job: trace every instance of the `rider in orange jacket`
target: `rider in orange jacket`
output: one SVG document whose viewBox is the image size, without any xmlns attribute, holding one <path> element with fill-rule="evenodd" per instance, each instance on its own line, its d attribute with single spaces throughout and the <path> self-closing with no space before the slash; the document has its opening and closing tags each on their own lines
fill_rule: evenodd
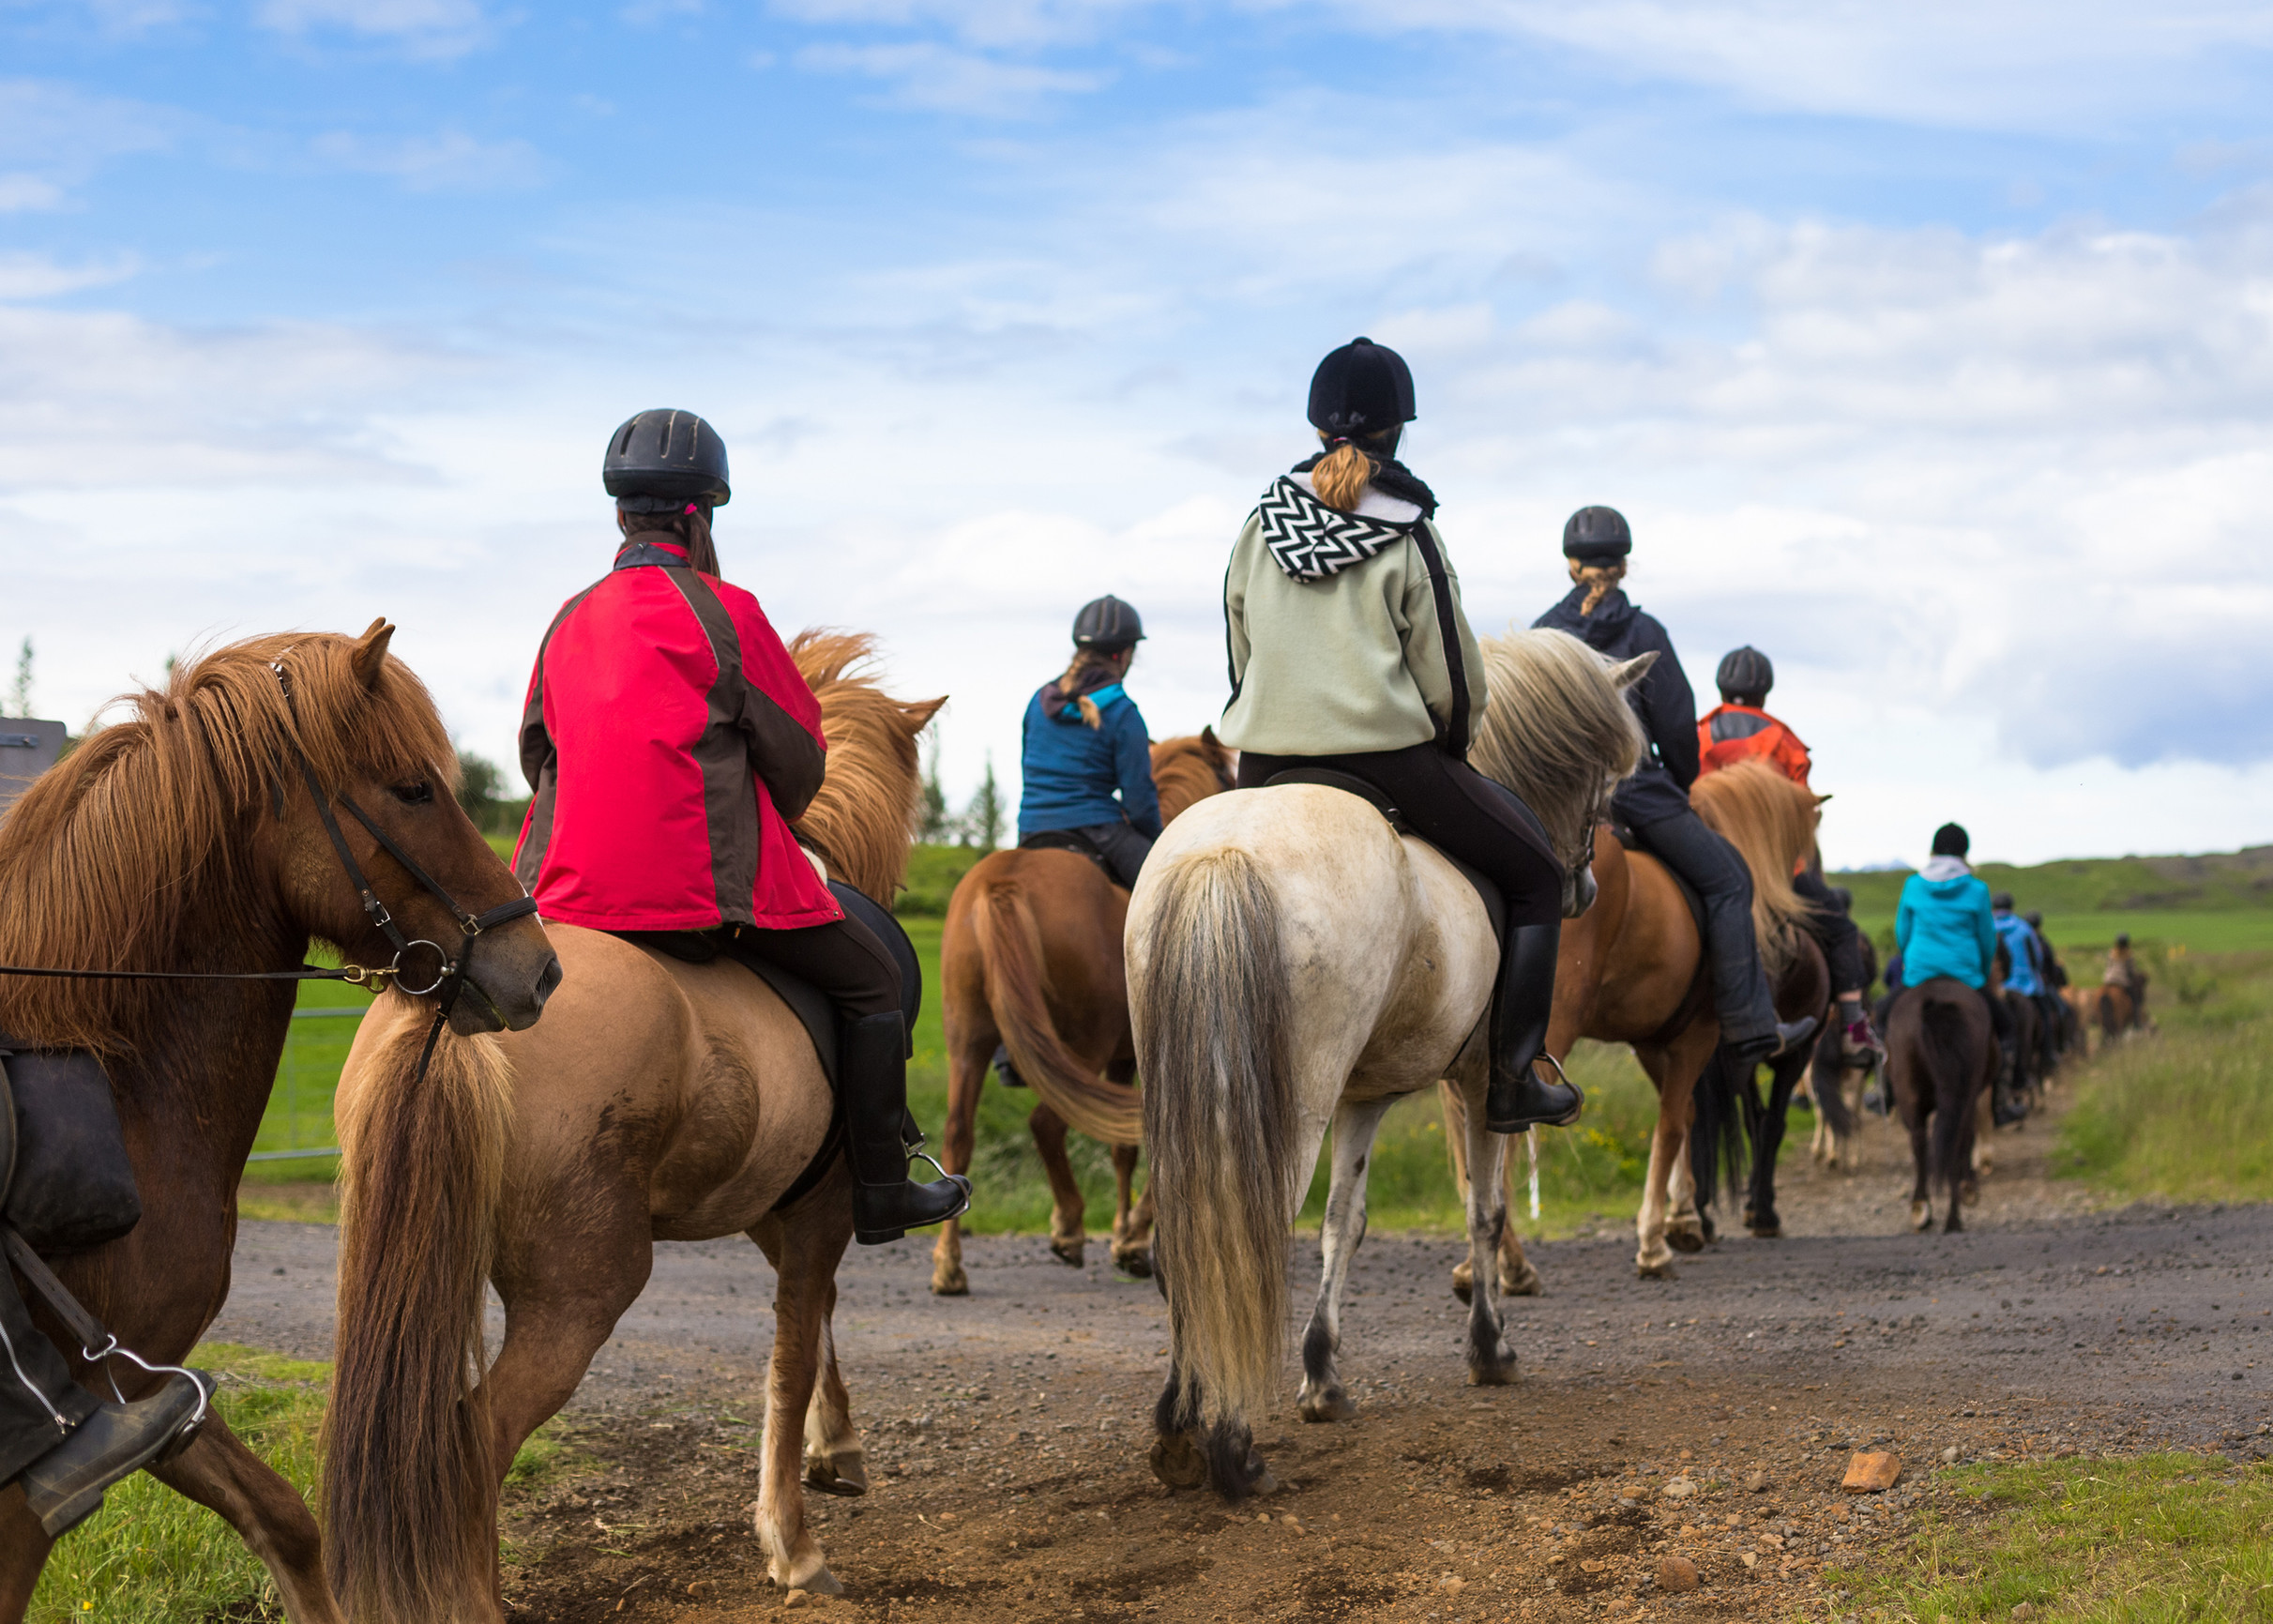
<svg viewBox="0 0 2273 1624">
<path fill-rule="evenodd" d="M 1698 722 L 1701 775 L 1750 759 L 1763 759 L 1806 788 L 1812 761 L 1806 746 L 1787 725 L 1765 710 L 1765 701 L 1775 678 L 1771 660 L 1762 652 L 1747 645 L 1726 654 L 1715 674 L 1722 703 Z M 1866 982 L 1856 926 L 1821 876 L 1819 865 L 1811 863 L 1795 877 L 1795 888 L 1810 904 L 1810 929 L 1823 948 L 1831 975 L 1846 1059 L 1858 1064 L 1881 1051 L 1861 1008 Z"/>
</svg>

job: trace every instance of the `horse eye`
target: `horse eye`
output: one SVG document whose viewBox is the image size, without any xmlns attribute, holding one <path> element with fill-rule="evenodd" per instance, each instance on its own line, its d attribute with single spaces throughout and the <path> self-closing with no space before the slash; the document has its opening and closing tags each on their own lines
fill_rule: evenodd
<svg viewBox="0 0 2273 1624">
<path fill-rule="evenodd" d="M 434 799 L 432 786 L 425 782 L 417 782 L 408 784 L 393 786 L 390 792 L 403 804 L 415 806 L 429 804 Z"/>
</svg>

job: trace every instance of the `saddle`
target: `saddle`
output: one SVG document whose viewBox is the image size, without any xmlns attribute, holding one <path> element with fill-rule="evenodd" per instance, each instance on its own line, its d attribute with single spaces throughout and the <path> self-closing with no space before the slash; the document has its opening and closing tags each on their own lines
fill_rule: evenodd
<svg viewBox="0 0 2273 1624">
<path fill-rule="evenodd" d="M 1120 885 L 1106 856 L 1085 834 L 1072 829 L 1039 830 L 1018 841 L 1017 850 L 1063 850 L 1085 857 L 1099 867 L 1112 884 Z"/>
<path fill-rule="evenodd" d="M 1272 774 L 1264 787 L 1286 784 L 1310 784 L 1351 794 L 1377 809 L 1398 834 L 1422 841 L 1459 872 L 1477 892 L 1490 920 L 1495 942 L 1504 949 L 1507 937 L 1507 907 L 1502 892 L 1487 876 L 1422 836 L 1406 822 L 1388 796 L 1376 786 L 1354 775 L 1327 768 L 1294 767 Z"/>
<path fill-rule="evenodd" d="M 0 1219 L 39 1253 L 59 1253 L 93 1249 L 131 1232 L 142 1216 L 137 1188 L 107 1073 L 98 1056 L 86 1051 L 53 1051 L 0 1035 L 0 1114 L 12 1129 L 13 1156 L 0 1162 Z M 11 1136 L 0 1133 L 0 1146 Z"/>
<path fill-rule="evenodd" d="M 1671 864 L 1648 851 L 1629 826 L 1614 821 L 1610 830 L 1621 847 L 1630 853 L 1640 851 L 1652 856 L 1674 882 L 1690 915 L 1700 940 L 1699 964 L 1686 992 L 1670 1019 L 1646 1041 L 1653 1046 L 1662 1046 L 1676 1038 L 1703 1010 L 1710 997 L 1712 954 L 1706 930 L 1706 915 L 1700 892 Z"/>
</svg>

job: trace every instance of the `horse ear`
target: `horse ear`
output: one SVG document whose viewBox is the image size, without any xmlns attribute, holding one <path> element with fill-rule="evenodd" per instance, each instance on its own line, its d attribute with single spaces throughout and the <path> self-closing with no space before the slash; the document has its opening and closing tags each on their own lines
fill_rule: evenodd
<svg viewBox="0 0 2273 1624">
<path fill-rule="evenodd" d="M 385 664 L 390 641 L 396 629 L 381 617 L 375 620 L 356 644 L 351 655 L 351 667 L 367 691 L 375 691 Z"/>
<path fill-rule="evenodd" d="M 1659 658 L 1657 651 L 1652 650 L 1625 660 L 1614 663 L 1609 670 L 1614 687 L 1623 691 L 1634 686 L 1644 677 Z"/>
<path fill-rule="evenodd" d="M 904 716 L 911 721 L 914 731 L 919 732 L 928 725 L 947 702 L 948 696 L 944 695 L 929 701 L 902 702 L 901 707 Z"/>
<path fill-rule="evenodd" d="M 1214 734 L 1211 725 L 1205 725 L 1200 737 L 1202 742 L 1209 751 L 1220 752 L 1225 749 Z"/>
</svg>

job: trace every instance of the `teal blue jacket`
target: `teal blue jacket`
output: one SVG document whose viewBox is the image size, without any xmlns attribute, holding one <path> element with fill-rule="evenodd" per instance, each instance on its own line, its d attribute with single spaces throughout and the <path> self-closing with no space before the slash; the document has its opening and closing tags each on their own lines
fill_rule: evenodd
<svg viewBox="0 0 2273 1624">
<path fill-rule="evenodd" d="M 1899 903 L 1896 930 L 1904 986 L 1914 987 L 1934 977 L 1950 977 L 1978 990 L 1988 984 L 1994 961 L 1997 938 L 1988 885 L 1952 859 L 1936 859 L 1906 881 Z"/>
</svg>

